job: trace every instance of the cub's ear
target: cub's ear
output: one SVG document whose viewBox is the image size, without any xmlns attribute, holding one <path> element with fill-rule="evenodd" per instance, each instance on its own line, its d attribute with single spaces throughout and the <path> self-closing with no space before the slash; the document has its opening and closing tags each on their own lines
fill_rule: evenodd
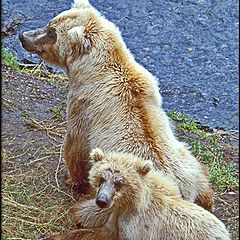
<svg viewBox="0 0 240 240">
<path fill-rule="evenodd" d="M 75 45 L 79 45 L 79 48 L 80 54 L 84 54 L 88 52 L 89 51 L 91 47 L 91 43 L 90 39 L 86 37 L 85 32 L 85 28 L 81 26 L 76 26 L 78 27 L 74 27 L 69 30 L 68 31 L 68 35 L 72 44 Z"/>
<path fill-rule="evenodd" d="M 153 163 L 151 161 L 145 160 L 147 161 L 138 161 L 136 165 L 137 169 L 137 171 L 139 174 L 144 176 L 145 175 L 153 169 Z"/>
<path fill-rule="evenodd" d="M 90 6 L 90 4 L 88 0 L 75 0 L 72 5 L 73 8 L 85 8 Z"/>
<path fill-rule="evenodd" d="M 90 160 L 93 162 L 102 161 L 105 157 L 105 155 L 103 151 L 99 148 L 97 148 L 93 149 L 90 153 Z"/>
</svg>

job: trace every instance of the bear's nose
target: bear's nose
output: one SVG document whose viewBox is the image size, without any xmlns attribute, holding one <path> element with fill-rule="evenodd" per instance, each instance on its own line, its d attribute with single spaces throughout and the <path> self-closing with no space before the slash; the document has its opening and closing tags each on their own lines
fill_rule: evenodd
<svg viewBox="0 0 240 240">
<path fill-rule="evenodd" d="M 20 34 L 19 32 L 19 38 L 21 42 L 24 42 L 24 36 L 22 31 Z"/>
<path fill-rule="evenodd" d="M 107 208 L 109 206 L 109 202 L 107 198 L 104 196 L 99 196 L 96 200 L 96 204 L 101 208 Z"/>
</svg>

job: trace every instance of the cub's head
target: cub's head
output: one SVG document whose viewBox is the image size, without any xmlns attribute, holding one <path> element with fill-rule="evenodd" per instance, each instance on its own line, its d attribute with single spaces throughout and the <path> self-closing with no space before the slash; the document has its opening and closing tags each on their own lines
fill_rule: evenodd
<svg viewBox="0 0 240 240">
<path fill-rule="evenodd" d="M 113 206 L 113 204 L 120 206 L 131 207 L 141 201 L 142 191 L 147 187 L 145 179 L 146 179 L 148 173 L 153 169 L 152 162 L 148 161 L 144 161 L 131 154 L 116 153 L 112 152 L 106 154 L 100 149 L 97 148 L 92 151 L 90 155 L 92 166 L 89 175 L 90 184 L 95 188 L 97 193 L 96 198 L 96 204 L 101 208 L 108 208 Z"/>
<path fill-rule="evenodd" d="M 103 50 L 108 51 L 111 46 L 112 36 L 118 35 L 119 32 L 115 26 L 104 18 L 96 9 L 91 6 L 87 0 L 75 0 L 71 9 L 68 10 L 61 13 L 50 21 L 45 27 L 21 33 L 19 37 L 23 47 L 28 51 L 35 54 L 38 54 L 43 60 L 61 67 L 67 69 L 77 60 L 84 58 L 85 62 L 88 56 L 93 52 L 97 62 L 101 56 L 101 55 L 95 53 L 103 52 Z"/>
</svg>

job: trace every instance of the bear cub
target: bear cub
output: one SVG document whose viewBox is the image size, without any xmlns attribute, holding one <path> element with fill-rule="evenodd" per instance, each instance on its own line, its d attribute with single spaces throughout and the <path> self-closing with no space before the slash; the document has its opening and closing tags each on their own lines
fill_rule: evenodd
<svg viewBox="0 0 240 240">
<path fill-rule="evenodd" d="M 158 240 L 226 240 L 230 239 L 229 234 L 223 223 L 208 211 L 197 205 L 182 199 L 179 191 L 175 184 L 168 177 L 154 169 L 151 161 L 144 161 L 136 156 L 130 154 L 115 152 L 104 153 L 102 150 L 97 148 L 90 153 L 92 165 L 89 176 L 91 185 L 96 189 L 95 207 L 93 199 L 75 205 L 73 212 L 75 220 L 82 226 L 82 229 L 73 230 L 64 235 L 59 235 L 52 239 L 66 240 L 75 239 L 116 239 L 143 240 L 147 239 Z M 101 224 L 98 218 L 100 213 L 105 216 Z M 78 236 L 84 232 L 84 235 Z M 86 233 L 87 230 L 92 232 Z"/>
</svg>

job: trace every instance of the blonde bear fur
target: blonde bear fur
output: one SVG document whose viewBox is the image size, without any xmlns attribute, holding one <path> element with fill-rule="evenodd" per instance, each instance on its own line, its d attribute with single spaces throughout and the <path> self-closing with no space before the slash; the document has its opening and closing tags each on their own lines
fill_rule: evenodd
<svg viewBox="0 0 240 240">
<path fill-rule="evenodd" d="M 190 201 L 195 201 L 208 210 L 212 210 L 212 190 L 208 180 L 207 172 L 182 142 L 178 141 L 174 135 L 168 118 L 162 108 L 162 100 L 158 90 L 157 82 L 151 73 L 137 63 L 125 44 L 118 29 L 114 24 L 107 20 L 94 8 L 87 1 L 75 0 L 72 8 L 61 13 L 49 22 L 47 27 L 23 33 L 20 37 L 23 46 L 26 50 L 38 54 L 42 59 L 66 69 L 69 77 L 69 88 L 67 110 L 68 125 L 64 148 L 64 157 L 68 166 L 70 181 L 82 193 L 88 188 L 87 184 L 89 155 L 90 149 L 97 146 L 106 151 L 115 151 L 135 154 L 144 160 L 151 160 L 155 168 L 168 174 L 179 187 L 182 197 Z"/>
<path fill-rule="evenodd" d="M 165 175 L 154 170 L 150 161 L 144 161 L 133 155 L 113 152 L 103 153 L 101 149 L 95 149 L 92 155 L 93 166 L 90 172 L 90 182 L 97 192 L 96 201 L 98 196 L 102 194 L 104 184 L 115 186 L 115 190 L 110 202 L 109 208 L 98 209 L 92 199 L 81 203 L 76 204 L 73 211 L 75 219 L 80 223 L 83 228 L 74 230 L 62 235 L 53 236 L 48 239 L 54 240 L 77 240 L 96 239 L 101 240 L 105 239 L 118 240 L 144 240 L 148 239 L 155 240 L 230 240 L 229 234 L 223 223 L 212 214 L 195 204 L 184 200 L 180 196 L 180 192 L 174 183 Z M 99 211 L 102 211 L 101 215 L 105 212 L 106 219 L 100 224 L 97 219 Z M 89 230 L 83 237 L 78 234 Z M 122 185 L 117 187 L 117 181 L 121 181 Z"/>
</svg>

